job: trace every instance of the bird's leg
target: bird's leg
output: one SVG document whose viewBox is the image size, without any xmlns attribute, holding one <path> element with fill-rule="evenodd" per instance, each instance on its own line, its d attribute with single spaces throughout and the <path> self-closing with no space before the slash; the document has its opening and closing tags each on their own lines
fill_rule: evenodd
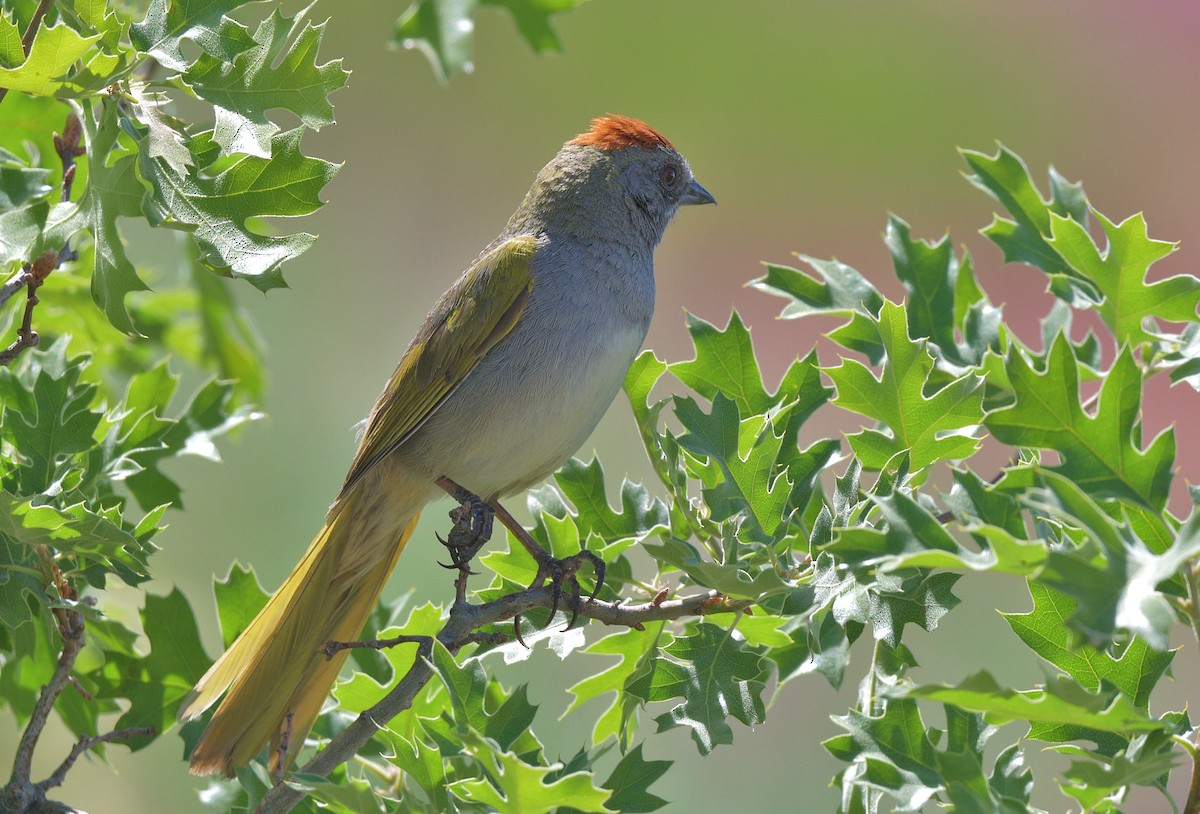
<svg viewBox="0 0 1200 814">
<path fill-rule="evenodd" d="M 450 552 L 451 564 L 438 563 L 449 569 L 457 569 L 468 574 L 474 574 L 469 569 L 470 561 L 491 537 L 494 517 L 493 509 L 480 498 L 443 475 L 436 483 L 461 504 L 449 513 L 453 526 L 446 539 L 437 538 Z"/>
<path fill-rule="evenodd" d="M 277 751 L 273 761 L 273 777 L 274 783 L 277 787 L 283 783 L 284 769 L 288 751 L 290 749 L 293 730 L 294 712 L 287 711 Z"/>
<path fill-rule="evenodd" d="M 461 505 L 450 513 L 455 525 L 447 539 L 442 541 L 451 551 L 452 564 L 443 567 L 465 569 L 470 560 L 490 537 L 494 518 L 498 518 L 527 551 L 537 564 L 538 570 L 532 586 L 539 586 L 549 581 L 552 591 L 551 619 L 558 610 L 565 581 L 570 581 L 573 595 L 572 616 L 567 629 L 574 627 L 581 599 L 576 573 L 586 562 L 593 567 L 595 574 L 595 585 L 587 601 L 593 600 L 602 588 L 605 574 L 605 563 L 598 555 L 585 549 L 574 555 L 559 560 L 543 549 L 496 499 L 485 501 L 444 475 L 435 482 Z M 516 636 L 520 640 L 519 617 L 516 621 Z"/>
<path fill-rule="evenodd" d="M 580 603 L 580 589 L 575 575 L 585 562 L 591 564 L 595 573 L 595 585 L 588 598 L 589 603 L 596 597 L 603 585 L 606 567 L 604 561 L 596 554 L 586 549 L 581 550 L 578 554 L 559 559 L 544 550 L 498 501 L 492 499 L 488 504 L 502 524 L 519 540 L 539 566 L 532 586 L 539 586 L 549 580 L 553 594 L 550 618 L 556 613 L 561 599 L 564 581 L 570 580 L 573 587 L 572 615 L 566 629 L 571 629 L 576 622 Z"/>
</svg>

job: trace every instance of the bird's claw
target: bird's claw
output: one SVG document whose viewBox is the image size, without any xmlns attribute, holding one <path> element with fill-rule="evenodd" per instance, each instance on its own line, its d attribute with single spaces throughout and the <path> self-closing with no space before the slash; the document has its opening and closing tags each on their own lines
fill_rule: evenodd
<svg viewBox="0 0 1200 814">
<path fill-rule="evenodd" d="M 548 555 L 540 561 L 533 585 L 538 586 L 544 584 L 548 581 L 552 591 L 552 601 L 549 619 L 553 619 L 560 606 L 564 583 L 569 582 L 572 590 L 571 617 L 564 632 L 573 628 L 577 620 L 580 607 L 582 603 L 582 590 L 576 575 L 579 569 L 586 563 L 591 565 L 595 573 L 595 581 L 593 589 L 587 598 L 588 603 L 593 601 L 603 586 L 606 566 L 603 560 L 593 552 L 585 549 L 576 554 L 560 559 Z"/>
<path fill-rule="evenodd" d="M 494 522 L 494 512 L 484 501 L 472 495 L 448 513 L 453 523 L 451 530 L 444 540 L 440 535 L 434 535 L 450 552 L 451 564 L 437 563 L 448 569 L 464 571 L 471 576 L 477 573 L 469 569 L 469 563 L 491 536 Z"/>
</svg>

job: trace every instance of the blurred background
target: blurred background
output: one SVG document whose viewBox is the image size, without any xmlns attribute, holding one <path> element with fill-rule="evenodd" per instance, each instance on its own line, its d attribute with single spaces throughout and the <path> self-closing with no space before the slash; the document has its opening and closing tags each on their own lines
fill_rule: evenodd
<svg viewBox="0 0 1200 814">
<path fill-rule="evenodd" d="M 179 585 L 196 606 L 211 654 L 219 652 L 210 584 L 235 559 L 253 565 L 268 589 L 275 589 L 308 544 L 353 455 L 353 424 L 366 414 L 427 308 L 503 225 L 540 166 L 596 115 L 616 111 L 648 120 L 677 145 L 720 206 L 684 211 L 657 253 L 658 304 L 647 345 L 668 361 L 690 358 L 684 309 L 723 326 L 735 307 L 751 327 L 769 385 L 836 322 L 775 320 L 782 302 L 744 287 L 766 261 L 790 263 L 794 252 L 841 259 L 899 297 L 881 235 L 889 211 L 911 222 L 914 235 L 934 239 L 948 231 L 974 254 L 982 283 L 1029 343 L 1037 344 L 1036 321 L 1048 305 L 1040 272 L 1002 264 L 999 252 L 976 232 L 990 222 L 994 203 L 963 180 L 957 146 L 992 152 L 998 140 L 1022 155 L 1043 187 L 1050 163 L 1071 180 L 1083 180 L 1092 204 L 1116 221 L 1144 209 L 1152 237 L 1182 241 L 1182 249 L 1155 268 L 1155 275 L 1193 272 L 1200 243 L 1200 95 L 1200 4 L 1187 0 L 983 3 L 885 0 L 705 3 L 688 0 L 596 0 L 554 20 L 566 53 L 538 58 L 517 35 L 507 14 L 484 8 L 477 17 L 474 71 L 441 85 L 420 53 L 389 50 L 386 43 L 404 3 L 322 4 L 313 15 L 331 14 L 321 58 L 343 57 L 353 76 L 333 100 L 339 125 L 305 137 L 306 152 L 346 164 L 326 190 L 327 207 L 295 226 L 322 236 L 313 249 L 285 269 L 291 289 L 262 296 L 245 284 L 236 287 L 267 342 L 269 420 L 221 447 L 226 463 L 177 462 L 188 511 L 169 515 L 152 592 Z M 735 724 L 735 743 L 701 759 L 683 729 L 649 741 L 645 756 L 677 763 L 651 790 L 673 802 L 665 811 L 832 811 L 837 797 L 827 782 L 840 767 L 818 744 L 839 731 L 827 716 L 844 713 L 870 652 L 861 646 L 840 694 L 813 675 L 785 686 L 755 731 Z M 955 680 L 983 668 L 1024 687 L 1043 679 L 1042 669 L 1018 647 L 996 610 L 1024 611 L 1030 604 L 1020 579 L 1001 592 L 968 575 L 955 590 L 965 604 L 945 619 L 938 637 L 910 627 L 905 638 L 923 666 L 913 676 Z M 186 774 L 178 739 L 170 735 L 132 758 L 122 746 L 108 751 L 118 778 L 98 762 L 80 762 L 60 799 L 84 802 L 92 812 L 200 810 L 194 791 L 205 783 Z M 592 667 L 589 657 L 562 662 L 542 649 L 502 678 L 510 687 L 531 679 L 530 699 L 545 705 L 535 725 L 551 756 L 573 754 L 591 729 L 593 707 L 557 723 L 571 686 Z M 451 504 L 432 506 L 388 590 L 446 602 L 452 587 L 429 544 Z M 579 455 L 601 454 L 613 487 L 624 477 L 651 478 L 623 397 Z M 1196 393 L 1161 385 L 1146 419 L 1148 436 L 1194 410 Z M 1195 643 L 1177 659 L 1166 700 L 1200 699 Z M 827 407 L 816 417 L 810 437 L 858 430 L 857 417 Z M 1194 481 L 1200 431 L 1186 423 L 1176 429 Z M 1036 802 L 1053 811 L 1069 808 L 1049 781 Z M 1168 811 L 1163 798 L 1146 794 L 1130 811 Z M 837 363 L 830 346 L 822 345 L 822 363 Z"/>
</svg>

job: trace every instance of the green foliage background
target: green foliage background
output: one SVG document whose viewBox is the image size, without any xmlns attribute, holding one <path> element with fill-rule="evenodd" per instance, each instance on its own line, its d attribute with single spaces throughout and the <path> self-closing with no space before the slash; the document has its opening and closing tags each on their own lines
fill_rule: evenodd
<svg viewBox="0 0 1200 814">
<path fill-rule="evenodd" d="M 1033 320 L 1044 305 L 1040 275 L 1009 265 L 974 232 L 996 207 L 955 177 L 962 164 L 949 145 L 986 147 L 995 137 L 1018 149 L 1038 175 L 1051 160 L 1071 179 L 1084 178 L 1100 211 L 1121 217 L 1146 206 L 1152 236 L 1184 240 L 1185 251 L 1160 265 L 1171 272 L 1191 270 L 1188 247 L 1200 237 L 1193 194 L 1200 180 L 1189 137 L 1200 124 L 1189 96 L 1197 18 L 1185 3 L 1158 2 L 1130 9 L 1109 2 L 1055 10 L 1030 2 L 989 10 L 926 4 L 768 4 L 699 14 L 695 3 L 601 1 L 556 19 L 568 57 L 533 57 L 502 14 L 481 12 L 474 40 L 476 73 L 439 87 L 419 58 L 384 51 L 382 41 L 400 9 L 377 4 L 334 11 L 323 50 L 356 72 L 334 99 L 339 120 L 356 124 L 305 135 L 305 151 L 348 164 L 324 194 L 334 203 L 302 224 L 323 238 L 286 273 L 293 292 L 261 298 L 244 286 L 235 291 L 261 326 L 268 350 L 270 431 L 245 433 L 220 468 L 185 460 L 167 466 L 187 488 L 188 512 L 170 516 L 156 565 L 162 595 L 175 583 L 195 599 L 233 556 L 254 562 L 264 583 L 275 586 L 307 543 L 353 452 L 349 426 L 365 412 L 425 308 L 500 226 L 538 166 L 591 116 L 610 110 L 644 117 L 672 138 L 722 204 L 715 212 L 691 213 L 673 226 L 659 254 L 659 311 L 648 345 L 669 361 L 692 355 L 679 306 L 721 325 L 732 301 L 751 325 L 771 383 L 835 321 L 774 323 L 777 301 L 742 288 L 764 259 L 790 264 L 794 249 L 816 257 L 838 256 L 896 296 L 887 250 L 877 239 L 889 208 L 908 218 L 914 236 L 937 238 L 947 227 L 972 249 L 989 290 L 1030 343 L 1038 339 Z M 653 789 L 682 809 L 831 807 L 836 793 L 823 789 L 838 764 L 814 744 L 841 731 L 825 716 L 853 701 L 810 678 L 785 692 L 753 734 L 735 723 L 737 748 L 718 752 L 722 772 L 712 772 L 682 731 L 655 740 L 648 757 L 680 761 Z M 991 609 L 1026 612 L 1030 603 L 1016 578 L 1010 595 L 973 594 L 970 575 L 953 588 L 966 601 L 923 646 L 921 663 L 932 675 L 965 677 L 981 668 L 1021 687 L 1041 679 L 1038 669 L 1008 658 L 1009 625 Z M 92 811 L 136 808 L 148 793 L 178 792 L 181 806 L 195 806 L 173 739 L 167 737 L 134 760 L 112 748 L 124 782 L 115 785 L 107 768 L 77 767 L 62 797 L 89 800 Z M 592 443 L 603 452 L 609 474 L 652 478 L 642 453 L 630 444 L 629 407 L 618 403 Z M 546 722 L 585 668 L 541 652 L 526 670 L 541 676 L 529 692 Z M 402 563 L 393 591 L 416 590 L 414 602 L 445 598 L 449 588 L 431 553 L 414 546 Z M 1144 435 L 1151 439 L 1170 416 L 1187 415 L 1171 398 L 1195 398 L 1160 387 Z M 149 262 L 168 253 L 171 236 L 130 231 L 130 252 Z M 542 725 L 550 753 L 572 754 L 586 731 Z M 831 433 L 854 417 L 825 409 L 805 437 Z M 1195 650 L 1175 662 L 1178 675 L 1196 675 Z M 445 525 L 435 506 L 418 536 Z M 1198 433 L 1183 425 L 1179 447 L 1195 447 Z M 219 644 L 215 627 L 203 631 L 211 652 Z M 976 467 L 1005 463 L 983 451 Z"/>
</svg>

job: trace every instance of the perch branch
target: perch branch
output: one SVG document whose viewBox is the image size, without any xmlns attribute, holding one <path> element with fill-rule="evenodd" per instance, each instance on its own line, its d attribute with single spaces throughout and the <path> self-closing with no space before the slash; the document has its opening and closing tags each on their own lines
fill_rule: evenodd
<svg viewBox="0 0 1200 814">
<path fill-rule="evenodd" d="M 350 759 L 388 722 L 411 705 L 416 696 L 432 677 L 432 641 L 427 639 L 417 645 L 419 658 L 393 689 L 374 706 L 364 712 L 297 772 L 325 776 Z M 646 623 L 679 619 L 686 617 L 743 610 L 754 603 L 750 600 L 732 600 L 713 591 L 676 600 L 654 601 L 633 605 L 564 597 L 568 609 L 582 617 L 606 624 L 642 629 Z M 548 586 L 537 586 L 479 605 L 456 601 L 436 639 L 452 652 L 477 639 L 475 631 L 484 626 L 499 623 L 535 609 L 550 609 L 555 601 L 554 590 Z M 281 814 L 289 811 L 304 799 L 304 792 L 285 784 L 278 784 L 263 797 L 256 811 L 260 814 Z"/>
</svg>

